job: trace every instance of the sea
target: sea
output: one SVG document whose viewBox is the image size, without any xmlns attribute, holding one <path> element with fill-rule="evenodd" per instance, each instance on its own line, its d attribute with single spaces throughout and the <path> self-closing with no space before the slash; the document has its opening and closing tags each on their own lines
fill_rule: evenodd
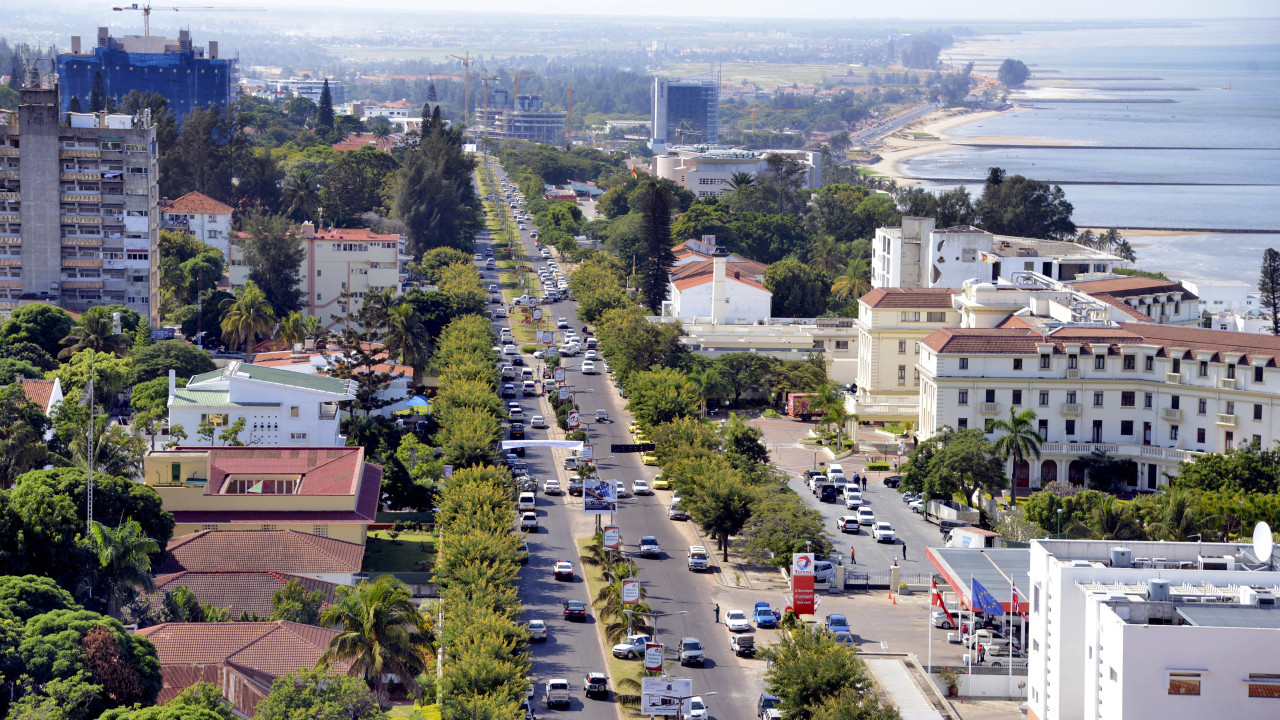
<svg viewBox="0 0 1280 720">
<path fill-rule="evenodd" d="M 976 73 L 993 76 L 1004 58 L 1022 59 L 1033 73 L 1027 90 L 1011 98 L 1021 108 L 952 129 L 955 139 L 985 138 L 983 147 L 961 147 L 904 161 L 901 172 L 939 187 L 964 184 L 978 195 L 989 167 L 999 166 L 1012 173 L 1062 185 L 1079 227 L 1122 227 L 1138 253 L 1137 266 L 1184 280 L 1229 279 L 1255 283 L 1264 248 L 1280 248 L 1280 19 L 1132 23 L 1117 27 L 1064 24 L 1059 27 L 966 39 L 945 51 L 944 60 L 954 65 L 973 60 Z M 1153 230 L 1193 232 L 1170 234 Z"/>
</svg>

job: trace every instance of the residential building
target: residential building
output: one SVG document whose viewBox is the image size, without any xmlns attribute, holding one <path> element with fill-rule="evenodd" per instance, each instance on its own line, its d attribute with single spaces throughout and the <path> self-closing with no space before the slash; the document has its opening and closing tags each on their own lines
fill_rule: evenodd
<svg viewBox="0 0 1280 720">
<path fill-rule="evenodd" d="M 72 97 L 78 98 L 80 107 L 87 111 L 95 80 L 100 74 L 106 97 L 118 101 L 133 91 L 160 94 L 180 124 L 194 108 L 225 107 L 231 102 L 235 71 L 235 60 L 219 58 L 218 42 L 210 41 L 207 49 L 193 44 L 189 30 L 181 30 L 176 41 L 158 35 L 112 37 L 107 27 L 99 27 L 95 46 L 84 51 L 80 36 L 71 36 L 71 52 L 57 55 L 57 72 L 63 88 L 62 112 L 70 111 Z"/>
<path fill-rule="evenodd" d="M 221 251 L 225 261 L 229 258 L 233 208 L 197 191 L 192 191 L 172 201 L 163 201 L 160 206 L 164 229 L 185 231 L 200 241 Z"/>
<path fill-rule="evenodd" d="M 1280 338 L 1172 325 L 1105 322 L 1094 307 L 1073 322 L 1026 315 L 1014 315 L 1000 327 L 938 329 L 923 339 L 920 361 L 920 438 L 932 437 L 941 427 L 986 428 L 1012 410 L 1035 410 L 1037 428 L 1045 440 L 1040 446 L 1041 457 L 1014 464 L 1012 475 L 1017 489 L 1034 488 L 1059 479 L 1082 485 L 1086 466 L 1080 459 L 1096 450 L 1136 462 L 1137 472 L 1129 485 L 1132 490 L 1153 491 L 1177 474 L 1178 463 L 1206 452 L 1222 452 L 1255 440 L 1266 446 L 1280 434 Z"/>
<path fill-rule="evenodd" d="M 1098 540 L 1033 540 L 1030 549 L 1030 588 L 1018 588 L 1029 596 L 1029 651 L 1027 717 L 1033 720 L 1128 720 L 1132 718 L 1197 719 L 1212 715 L 1236 718 L 1274 718 L 1280 693 L 1280 613 L 1275 606 L 1280 586 L 1268 543 L 1263 554 L 1246 543 L 1124 542 Z"/>
<path fill-rule="evenodd" d="M 1181 280 L 1180 284 L 1201 299 L 1202 310 L 1212 314 L 1218 314 L 1226 311 L 1241 312 L 1261 307 L 1256 283 L 1252 284 L 1237 280 L 1216 280 L 1212 281 L 1194 280 Z"/>
<path fill-rule="evenodd" d="M 163 605 L 165 595 L 185 586 L 201 604 L 227 610 L 233 620 L 246 613 L 251 617 L 270 618 L 274 610 L 272 599 L 275 593 L 294 580 L 298 581 L 306 592 L 321 592 L 324 605 L 333 604 L 338 584 L 274 571 L 207 571 L 203 572 L 183 570 L 154 577 L 155 591 L 145 595 L 154 616 L 158 617 Z"/>
<path fill-rule="evenodd" d="M 732 192 L 731 180 L 736 173 L 747 173 L 753 177 L 767 168 L 767 156 L 779 155 L 797 160 L 807 171 L 800 186 L 814 191 L 821 186 L 822 157 L 820 153 L 802 150 L 747 150 L 703 145 L 691 146 L 681 145 L 666 148 L 652 158 L 654 173 L 659 177 L 667 179 L 701 197 L 717 197 Z"/>
<path fill-rule="evenodd" d="M 299 287 L 304 301 L 303 313 L 320 318 L 328 329 L 343 323 L 333 318 L 342 312 L 340 304 L 344 292 L 359 304 L 367 292 L 390 290 L 397 295 L 401 294 L 405 275 L 402 264 L 409 258 L 402 250 L 406 238 L 393 234 L 377 234 L 366 228 L 354 229 L 331 228 L 317 231 L 312 222 L 301 224 L 300 234 L 305 250 Z M 249 277 L 249 267 L 245 264 L 243 252 L 235 240 L 244 236 L 236 235 L 230 247 L 229 277 L 232 287 L 242 286 Z"/>
<path fill-rule="evenodd" d="M 168 544 L 163 562 L 154 570 L 158 578 L 183 572 L 210 573 L 261 571 L 288 574 L 335 584 L 354 585 L 361 572 L 365 548 L 363 542 L 355 543 L 293 530 L 219 529 L 198 531 L 172 537 Z"/>
<path fill-rule="evenodd" d="M 563 142 L 567 123 L 567 112 L 544 108 L 542 98 L 537 95 L 519 95 L 512 106 L 508 108 L 505 91 L 494 91 L 495 101 L 488 108 L 476 108 L 478 126 L 468 131 L 475 136 L 485 135 L 494 139 L 517 139 L 546 144 L 559 144 Z"/>
<path fill-rule="evenodd" d="M 1016 282 L 1019 272 L 1035 272 L 1060 282 L 1087 279 L 1094 274 L 1106 274 L 1127 262 L 1116 256 L 1071 242 L 1000 236 L 969 226 L 959 226 L 936 230 L 934 218 L 903 217 L 902 226 L 878 228 L 873 242 L 872 283 L 874 288 L 959 287 L 968 281 L 993 282 L 999 278 Z"/>
<path fill-rule="evenodd" d="M 718 71 L 681 79 L 655 77 L 652 94 L 653 101 L 651 146 L 655 153 L 661 152 L 666 144 L 704 144 L 716 145 L 719 141 L 719 107 L 720 79 Z"/>
<path fill-rule="evenodd" d="M 23 86 L 17 112 L 0 111 L 0 310 L 10 310 L 26 301 L 52 302 L 77 313 L 99 305 L 122 303 L 158 324 L 151 308 L 158 307 L 158 230 L 157 149 L 154 130 L 148 118 L 111 114 L 64 114 L 59 111 L 59 86 L 55 83 Z"/>
<path fill-rule="evenodd" d="M 258 85 L 264 88 L 263 94 L 269 99 L 286 99 L 292 97 L 302 97 L 310 100 L 318 105 L 323 91 L 325 79 L 295 78 L 272 80 L 245 80 L 241 82 Z M 344 85 L 340 81 L 330 78 L 329 85 L 332 104 L 336 107 L 346 102 Z"/>
<path fill-rule="evenodd" d="M 64 398 L 59 378 L 49 380 L 20 378 L 19 383 L 28 401 L 39 406 L 46 416 L 51 417 Z M 46 442 L 52 439 L 54 435 L 54 429 L 51 425 L 44 433 L 44 438 Z"/>
<path fill-rule="evenodd" d="M 728 270 L 729 253 L 722 248 L 715 248 L 709 260 L 681 264 L 673 267 L 670 276 L 669 300 L 663 301 L 663 315 L 680 318 L 709 318 L 712 324 L 748 325 L 765 321 L 771 317 L 772 293 L 752 274 L 736 268 L 744 263 L 734 263 L 736 269 Z"/>
<path fill-rule="evenodd" d="M 919 413 L 919 362 L 921 341 L 938 328 L 959 326 L 960 314 L 953 306 L 954 290 L 943 288 L 881 288 L 873 290 L 860 298 L 858 316 L 853 322 L 856 332 L 857 363 L 856 390 L 846 397 L 847 410 L 865 422 L 917 422 Z"/>
<path fill-rule="evenodd" d="M 1121 310 L 1127 317 L 1124 321 L 1196 326 L 1202 322 L 1199 297 L 1179 283 L 1137 276 L 1121 276 L 1099 279 L 1079 280 L 1066 283 L 1073 289 Z"/>
<path fill-rule="evenodd" d="M 341 348 L 320 350 L 296 347 L 292 350 L 260 352 L 254 356 L 254 365 L 310 375 L 329 375 L 332 368 L 344 362 L 348 354 Z M 412 392 L 413 371 L 411 367 L 390 362 L 381 346 L 375 346 L 367 349 L 376 349 L 378 358 L 388 361 L 374 365 L 369 369 L 374 373 L 387 373 L 390 377 L 388 385 L 374 393 L 374 400 L 387 404 L 371 412 L 376 415 L 390 415 L 394 410 L 401 409 Z"/>
<path fill-rule="evenodd" d="M 344 445 L 346 439 L 341 436 L 338 403 L 354 399 L 354 381 L 305 374 L 233 361 L 223 368 L 192 377 L 185 388 L 177 388 L 175 377 L 171 370 L 168 403 L 170 428 L 181 425 L 188 435 L 187 443 L 192 445 L 226 443 L 217 436 L 242 419 L 246 422 L 238 440 L 248 445 L 261 446 L 323 447 Z M 199 427 L 207 421 L 216 433 L 212 439 L 206 440 L 197 435 Z"/>
<path fill-rule="evenodd" d="M 269 695 L 273 681 L 293 671 L 315 667 L 331 641 L 339 634 L 338 630 L 285 621 L 268 622 L 166 623 L 141 629 L 136 632 L 154 643 L 162 675 L 162 687 L 156 703 L 162 705 L 172 700 L 186 688 L 198 682 L 209 682 L 220 688 L 223 697 L 239 717 L 253 717 L 258 704 Z M 327 672 L 334 675 L 346 674 L 350 668 L 345 662 L 335 661 L 328 666 Z"/>
<path fill-rule="evenodd" d="M 292 530 L 363 545 L 368 526 L 374 521 L 380 498 L 382 467 L 364 461 L 364 447 L 265 448 L 261 447 L 185 447 L 147 453 L 143 465 L 144 482 L 158 492 L 165 510 L 174 515 L 176 536 L 205 530 Z"/>
<path fill-rule="evenodd" d="M 716 239 L 715 235 L 705 235 L 700 239 L 686 240 L 673 248 L 675 260 L 672 270 L 673 273 L 680 272 L 690 264 L 709 263 L 717 249 Z M 768 265 L 730 253 L 726 259 L 728 272 L 739 272 L 742 276 L 762 283 L 764 274 Z"/>
</svg>

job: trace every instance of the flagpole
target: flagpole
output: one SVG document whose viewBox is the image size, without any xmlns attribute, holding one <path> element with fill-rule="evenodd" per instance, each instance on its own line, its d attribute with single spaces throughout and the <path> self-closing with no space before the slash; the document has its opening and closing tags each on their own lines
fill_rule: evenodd
<svg viewBox="0 0 1280 720">
<path fill-rule="evenodd" d="M 933 627 L 931 619 L 933 602 L 933 596 L 931 596 L 931 600 L 928 612 L 929 612 L 929 616 L 927 617 L 928 629 L 928 658 L 929 672 L 932 672 L 932 633 Z M 933 594 L 937 592 L 935 583 L 933 590 Z"/>
</svg>

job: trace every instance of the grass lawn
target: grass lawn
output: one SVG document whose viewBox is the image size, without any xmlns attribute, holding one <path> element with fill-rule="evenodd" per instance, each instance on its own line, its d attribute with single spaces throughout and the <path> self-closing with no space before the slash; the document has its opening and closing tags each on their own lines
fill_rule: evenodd
<svg viewBox="0 0 1280 720">
<path fill-rule="evenodd" d="M 387 712 L 388 717 L 395 718 L 399 718 L 420 717 L 424 720 L 440 720 L 441 716 L 441 712 L 439 706 L 434 704 L 424 706 L 421 711 L 420 715 L 415 713 L 415 706 L 411 703 L 393 705 Z"/>
<path fill-rule="evenodd" d="M 371 531 L 367 537 L 363 568 L 365 572 L 426 572 L 430 570 L 435 558 L 434 542 L 435 534 L 406 532 L 400 533 L 394 542 L 385 531 Z"/>
<path fill-rule="evenodd" d="M 629 678 L 639 683 L 642 676 L 644 663 L 642 659 L 632 660 L 625 660 L 614 657 L 611 652 L 606 651 L 607 671 L 611 687 L 616 691 L 619 680 Z M 604 579 L 599 568 L 578 563 L 588 587 L 588 595 L 593 597 L 600 587 L 604 586 Z M 591 537 L 577 539 L 580 557 L 586 554 L 586 547 L 591 543 Z M 596 628 L 603 634 L 603 624 L 597 614 Z M 639 717 L 633 706 L 627 710 L 627 715 Z M 612 643 L 606 641 L 605 645 L 611 647 Z"/>
</svg>

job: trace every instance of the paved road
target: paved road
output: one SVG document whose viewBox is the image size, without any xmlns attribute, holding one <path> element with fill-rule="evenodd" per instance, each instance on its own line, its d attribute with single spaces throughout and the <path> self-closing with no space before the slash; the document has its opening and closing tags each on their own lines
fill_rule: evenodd
<svg viewBox="0 0 1280 720">
<path fill-rule="evenodd" d="M 715 605 L 723 590 L 713 575 L 689 573 L 686 562 L 687 547 L 696 541 L 690 524 L 667 519 L 670 491 L 658 491 L 654 496 L 624 498 L 613 521 L 622 529 L 625 550 L 632 551 L 641 535 L 656 535 L 664 551 L 661 559 L 637 559 L 648 602 L 656 613 L 681 613 L 658 619 L 658 639 L 672 649 L 683 635 L 699 637 L 707 651 L 704 668 L 682 668 L 673 660 L 668 667 L 669 675 L 692 678 L 695 694 L 718 693 L 706 700 L 712 716 L 718 720 L 749 720 L 762 687 L 760 676 L 763 660 L 741 660 L 728 651 L 729 631 L 715 622 Z M 603 667 L 603 644 L 594 638 L 595 624 L 569 624 L 560 619 L 561 602 L 567 598 L 587 599 L 582 583 L 569 584 L 552 581 L 550 565 L 562 557 L 577 561 L 572 538 L 590 535 L 595 521 L 581 513 L 581 498 L 538 496 L 538 510 L 543 528 L 530 539 L 532 556 L 528 568 L 521 573 L 521 591 L 528 616 L 546 618 L 551 628 L 549 643 L 534 648 L 534 678 L 541 681 L 553 675 L 568 677 L 575 694 L 573 711 L 586 710 L 586 717 L 613 717 L 613 705 L 593 700 L 582 705 L 581 678 L 585 671 Z M 610 454 L 610 444 L 631 443 L 624 402 L 607 374 L 583 375 L 580 371 L 583 355 L 565 359 L 566 376 L 585 420 L 593 419 L 596 409 L 605 408 L 613 422 L 586 425 L 602 478 L 632 483 L 637 478 L 653 479 L 657 469 L 642 466 L 639 454 Z M 531 471 L 542 479 L 559 476 L 563 484 L 568 478 L 547 450 L 530 450 L 527 458 Z M 546 314 L 551 317 L 569 317 L 574 328 L 581 329 L 576 302 L 552 303 Z M 540 414 L 554 420 L 541 397 L 521 400 L 526 416 Z M 542 264 L 527 231 L 520 233 L 535 267 Z M 545 439 L 547 430 L 533 430 L 529 439 Z M 542 715 L 541 689 L 536 706 Z M 501 180 L 501 171 L 495 167 L 495 175 Z M 725 611 L 729 601 L 721 601 Z"/>
<path fill-rule="evenodd" d="M 878 140 L 894 132 L 908 124 L 939 108 L 937 103 L 929 103 L 917 107 L 905 112 L 882 121 L 870 127 L 850 134 L 850 142 L 864 144 Z"/>
</svg>

